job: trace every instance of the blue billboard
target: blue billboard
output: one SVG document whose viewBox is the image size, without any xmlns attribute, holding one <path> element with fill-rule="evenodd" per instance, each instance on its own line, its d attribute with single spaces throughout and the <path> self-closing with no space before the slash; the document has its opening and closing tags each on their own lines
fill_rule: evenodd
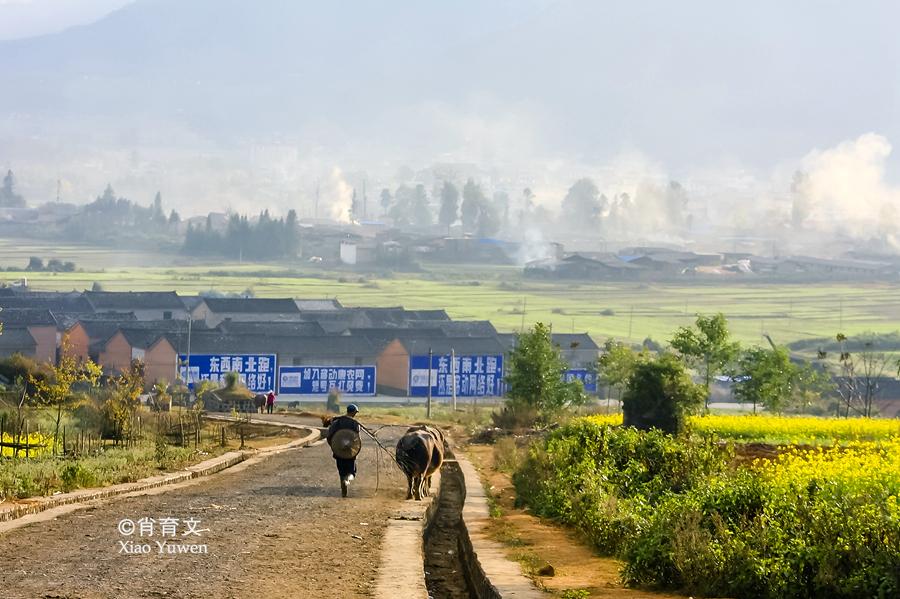
<svg viewBox="0 0 900 599">
<path fill-rule="evenodd" d="M 567 382 L 578 379 L 582 382 L 585 392 L 590 393 L 597 393 L 597 374 L 587 369 L 570 369 L 565 372 L 564 379 Z"/>
<path fill-rule="evenodd" d="M 224 380 L 225 373 L 236 372 L 240 375 L 242 383 L 252 392 L 265 392 L 275 389 L 276 361 L 276 354 L 191 354 L 189 363 L 186 367 L 187 355 L 179 355 L 181 377 L 192 389 L 195 382 L 207 380 L 217 383 Z"/>
<path fill-rule="evenodd" d="M 347 395 L 375 395 L 376 389 L 376 366 L 284 366 L 279 369 L 279 394 L 328 394 L 332 387 Z"/>
<path fill-rule="evenodd" d="M 431 365 L 431 392 L 433 397 L 451 397 L 455 388 L 457 397 L 502 396 L 503 362 L 503 355 L 472 355 L 455 357 L 455 364 L 451 364 L 451 355 L 433 355 Z M 427 396 L 429 375 L 428 356 L 410 356 L 410 377 L 409 392 L 411 396 Z"/>
</svg>

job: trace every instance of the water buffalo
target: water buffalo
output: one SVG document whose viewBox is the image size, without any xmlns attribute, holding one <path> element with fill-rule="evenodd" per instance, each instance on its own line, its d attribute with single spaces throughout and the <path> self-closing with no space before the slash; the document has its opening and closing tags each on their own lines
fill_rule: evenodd
<svg viewBox="0 0 900 599">
<path fill-rule="evenodd" d="M 396 450 L 397 460 L 407 477 L 408 481 L 408 491 L 406 499 L 420 500 L 425 496 L 429 496 L 432 474 L 439 470 L 443 462 L 444 448 L 444 440 L 443 435 L 439 429 L 426 425 L 418 425 L 409 428 L 397 443 Z"/>
<path fill-rule="evenodd" d="M 266 394 L 256 394 L 253 399 L 253 404 L 257 413 L 263 413 L 265 409 L 266 401 Z"/>
</svg>

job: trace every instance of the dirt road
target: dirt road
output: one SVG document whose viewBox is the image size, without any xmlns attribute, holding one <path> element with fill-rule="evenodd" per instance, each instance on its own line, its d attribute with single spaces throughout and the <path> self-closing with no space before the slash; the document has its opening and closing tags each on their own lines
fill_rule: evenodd
<svg viewBox="0 0 900 599">
<path fill-rule="evenodd" d="M 323 444 L 284 453 L 180 488 L 133 497 L 126 497 L 13 530 L 0 536 L 0 595 L 10 598 L 191 597 L 366 597 L 375 578 L 382 535 L 389 516 L 402 504 L 406 483 L 365 436 L 358 476 L 347 499 L 341 499 L 336 470 L 329 448 Z M 383 428 L 377 436 L 391 448 L 403 427 Z M 380 486 L 375 494 L 375 457 L 379 460 Z M 145 536 L 140 536 L 142 518 L 153 518 L 155 523 L 143 522 Z M 148 553 L 133 553 L 136 549 L 147 549 Z"/>
</svg>

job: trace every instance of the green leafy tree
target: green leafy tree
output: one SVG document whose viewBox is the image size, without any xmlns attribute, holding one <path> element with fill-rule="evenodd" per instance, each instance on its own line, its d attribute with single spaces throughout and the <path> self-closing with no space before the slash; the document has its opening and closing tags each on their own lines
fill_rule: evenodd
<svg viewBox="0 0 900 599">
<path fill-rule="evenodd" d="M 598 361 L 598 373 L 606 383 L 608 388 L 615 388 L 621 393 L 633 372 L 637 362 L 648 358 L 645 352 L 637 353 L 630 346 L 609 338 L 604 344 L 603 352 Z"/>
<path fill-rule="evenodd" d="M 478 225 L 479 217 L 486 199 L 479 185 L 475 183 L 473 179 L 469 179 L 463 187 L 463 201 L 460 215 L 464 230 L 470 232 L 475 230 Z"/>
<path fill-rule="evenodd" d="M 57 366 L 51 366 L 52 374 L 49 378 L 39 377 L 32 373 L 28 373 L 28 386 L 32 390 L 31 397 L 38 402 L 56 409 L 56 416 L 54 438 L 54 452 L 58 443 L 61 418 L 63 409 L 69 405 L 72 399 L 72 387 L 77 383 L 85 383 L 95 388 L 102 374 L 102 369 L 91 360 L 83 362 L 79 361 L 64 341 Z"/>
<path fill-rule="evenodd" d="M 494 235 L 500 230 L 501 226 L 500 218 L 495 206 L 486 202 L 481 205 L 478 217 L 476 233 L 480 237 L 490 237 Z"/>
<path fill-rule="evenodd" d="M 414 224 L 419 227 L 427 227 L 431 225 L 433 221 L 433 217 L 431 209 L 429 205 L 426 191 L 424 185 L 418 183 L 414 190 L 414 195 L 412 207 L 412 219 Z"/>
<path fill-rule="evenodd" d="M 440 196 L 440 203 L 439 222 L 441 226 L 446 227 L 449 234 L 449 228 L 459 219 L 459 192 L 455 185 L 449 181 L 445 181 L 441 189 Z"/>
<path fill-rule="evenodd" d="M 735 380 L 734 393 L 736 398 L 743 402 L 753 403 L 755 413 L 758 404 L 772 412 L 779 413 L 789 406 L 794 396 L 794 387 L 799 378 L 800 369 L 791 362 L 788 350 L 778 347 L 770 349 L 755 347 L 745 351 L 740 358 L 735 369 Z"/>
<path fill-rule="evenodd" d="M 163 210 L 162 205 L 161 193 L 157 191 L 151 209 L 151 219 L 154 224 L 160 227 L 164 227 L 168 221 Z"/>
<path fill-rule="evenodd" d="M 407 185 L 402 185 L 395 191 L 393 203 L 390 209 L 389 215 L 393 220 L 394 224 L 399 227 L 407 227 L 411 225 L 411 215 L 415 198 L 415 190 Z"/>
<path fill-rule="evenodd" d="M 0 206 L 13 207 L 25 207 L 25 199 L 15 191 L 15 178 L 12 171 L 9 169 L 3 180 L 2 188 L 0 186 Z"/>
<path fill-rule="evenodd" d="M 26 268 L 27 271 L 40 272 L 45 269 L 44 263 L 42 258 L 36 256 L 32 256 L 29 258 L 29 262 Z"/>
<path fill-rule="evenodd" d="M 507 371 L 504 379 L 508 386 L 507 405 L 512 411 L 533 411 L 540 420 L 550 421 L 566 408 L 584 403 L 587 399 L 580 381 L 565 382 L 563 377 L 569 366 L 561 355 L 560 348 L 553 343 L 550 328 L 542 323 L 536 323 L 530 331 L 518 335 L 515 347 L 510 353 L 507 362 Z"/>
<path fill-rule="evenodd" d="M 582 178 L 575 182 L 569 189 L 561 204 L 561 217 L 570 227 L 580 230 L 592 230 L 599 224 L 604 207 L 601 202 L 599 190 L 593 180 L 589 178 Z"/>
<path fill-rule="evenodd" d="M 723 314 L 718 313 L 712 316 L 698 315 L 693 327 L 681 327 L 676 331 L 670 344 L 677 351 L 687 364 L 698 371 L 702 375 L 707 396 L 705 405 L 708 409 L 709 394 L 712 378 L 723 371 L 736 357 L 740 349 L 739 344 L 731 341 L 726 319 Z"/>
<path fill-rule="evenodd" d="M 704 401 L 704 389 L 692 381 L 682 361 L 670 354 L 664 354 L 656 358 L 637 362 L 630 377 L 622 400 L 623 416 L 623 424 L 643 430 L 655 428 L 670 434 L 678 434 L 683 430 L 686 416 L 697 411 Z"/>
<path fill-rule="evenodd" d="M 135 438 L 137 430 L 137 412 L 140 405 L 140 396 L 144 389 L 144 364 L 141 360 L 135 359 L 130 363 L 129 367 L 112 380 L 102 411 L 105 423 L 105 429 L 104 434 L 115 439 L 117 443 L 121 441 L 129 442 Z"/>
</svg>

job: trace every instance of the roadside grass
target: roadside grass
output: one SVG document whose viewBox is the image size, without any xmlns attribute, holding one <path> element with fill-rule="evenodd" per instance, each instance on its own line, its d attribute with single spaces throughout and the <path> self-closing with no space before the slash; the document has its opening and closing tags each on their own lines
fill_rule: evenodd
<svg viewBox="0 0 900 599">
<path fill-rule="evenodd" d="M 427 421 L 444 427 L 455 428 L 466 434 L 470 434 L 479 428 L 488 425 L 491 421 L 490 417 L 494 406 L 480 406 L 460 402 L 456 411 L 442 399 L 440 403 L 436 401 L 433 406 L 431 419 L 427 418 L 425 405 L 392 405 L 376 406 L 368 404 L 360 404 L 359 419 L 364 425 L 368 423 L 391 424 L 412 424 Z M 278 411 L 284 413 L 305 412 L 322 416 L 327 413 L 324 403 L 305 403 L 296 408 L 286 408 Z M 341 413 L 352 400 L 344 398 L 341 403 Z"/>
<path fill-rule="evenodd" d="M 130 447 L 107 445 L 90 453 L 73 457 L 5 458 L 0 461 L 0 501 L 48 495 L 58 492 L 66 492 L 81 488 L 100 487 L 134 481 L 165 472 L 174 471 L 239 448 L 241 443 L 239 429 L 233 424 L 227 424 L 225 445 L 221 445 L 221 429 L 225 423 L 205 420 L 201 436 L 202 441 L 196 448 L 192 442 L 186 447 L 171 444 L 157 445 L 154 435 L 147 435 Z M 300 435 L 296 430 L 275 426 L 243 424 L 245 449 L 255 449 L 287 442 Z"/>
</svg>

